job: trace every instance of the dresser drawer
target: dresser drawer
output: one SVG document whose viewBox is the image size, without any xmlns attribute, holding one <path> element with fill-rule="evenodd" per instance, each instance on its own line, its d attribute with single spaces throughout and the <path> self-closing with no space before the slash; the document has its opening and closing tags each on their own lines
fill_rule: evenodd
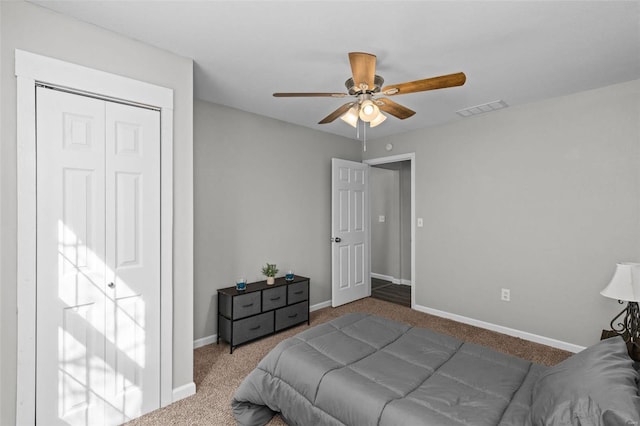
<svg viewBox="0 0 640 426">
<path fill-rule="evenodd" d="M 282 308 L 277 310 L 275 314 L 275 330 L 281 330 L 308 320 L 308 300 L 300 303 Z"/>
<path fill-rule="evenodd" d="M 288 304 L 290 305 L 301 301 L 308 300 L 308 291 L 309 281 L 303 281 L 289 285 L 287 289 L 288 291 Z"/>
<path fill-rule="evenodd" d="M 263 314 L 233 322 L 233 345 L 238 345 L 248 341 L 274 332 L 274 317 L 273 312 L 268 312 Z"/>
<path fill-rule="evenodd" d="M 286 305 L 286 287 L 278 287 L 262 291 L 262 311 L 266 311 L 275 309 Z"/>
<path fill-rule="evenodd" d="M 238 346 L 263 337 L 269 336 L 276 332 L 305 322 L 309 323 L 309 291 L 310 279 L 302 276 L 294 276 L 293 280 L 287 281 L 285 277 L 276 278 L 274 284 L 270 285 L 265 281 L 259 281 L 247 284 L 245 290 L 241 291 L 237 290 L 235 286 L 218 289 L 217 302 L 218 307 L 217 342 L 223 340 L 230 343 L 230 354 Z"/>
<path fill-rule="evenodd" d="M 260 292 L 254 292 L 233 297 L 233 319 L 237 319 L 260 313 L 261 311 L 261 301 Z"/>
</svg>

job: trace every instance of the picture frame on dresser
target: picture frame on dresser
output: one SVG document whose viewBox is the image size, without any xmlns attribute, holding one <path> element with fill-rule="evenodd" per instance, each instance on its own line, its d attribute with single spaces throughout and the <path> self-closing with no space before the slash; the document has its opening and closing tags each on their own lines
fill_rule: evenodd
<svg viewBox="0 0 640 426">
<path fill-rule="evenodd" d="M 235 286 L 218 289 L 218 322 L 217 345 L 221 339 L 229 343 L 230 347 L 230 355 L 239 346 L 287 329 L 305 322 L 309 325 L 309 292 L 310 278 L 294 275 L 293 280 L 287 281 L 284 277 L 276 278 L 274 285 L 268 285 L 266 281 L 259 281 L 247 284 L 245 290 L 237 290 Z"/>
</svg>

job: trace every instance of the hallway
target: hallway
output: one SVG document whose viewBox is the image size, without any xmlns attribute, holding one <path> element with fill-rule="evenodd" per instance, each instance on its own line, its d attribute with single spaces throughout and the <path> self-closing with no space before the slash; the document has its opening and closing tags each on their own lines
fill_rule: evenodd
<svg viewBox="0 0 640 426">
<path fill-rule="evenodd" d="M 394 284 L 388 281 L 375 278 L 371 278 L 371 290 L 372 292 L 371 297 L 409 307 L 411 307 L 411 285 Z"/>
</svg>

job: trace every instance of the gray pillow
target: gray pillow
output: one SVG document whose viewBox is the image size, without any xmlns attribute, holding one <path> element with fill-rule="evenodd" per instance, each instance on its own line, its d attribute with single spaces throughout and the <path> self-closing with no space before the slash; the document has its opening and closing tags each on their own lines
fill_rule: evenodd
<svg viewBox="0 0 640 426">
<path fill-rule="evenodd" d="M 633 362 L 628 354 L 626 345 L 620 336 L 604 340 L 574 355 L 544 372 L 534 385 L 530 415 L 532 424 L 544 426 L 561 425 L 636 425 L 640 425 L 640 398 L 639 391 L 640 373 L 633 368 Z"/>
</svg>

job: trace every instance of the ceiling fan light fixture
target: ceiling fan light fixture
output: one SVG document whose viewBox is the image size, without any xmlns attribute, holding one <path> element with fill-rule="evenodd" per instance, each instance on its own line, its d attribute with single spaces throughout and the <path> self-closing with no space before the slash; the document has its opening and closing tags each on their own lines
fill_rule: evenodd
<svg viewBox="0 0 640 426">
<path fill-rule="evenodd" d="M 351 108 L 344 114 L 340 117 L 344 122 L 355 128 L 357 126 L 357 122 L 359 117 L 358 112 L 358 106 L 356 105 Z"/>
<path fill-rule="evenodd" d="M 378 116 L 373 119 L 370 123 L 370 127 L 372 128 L 377 126 L 386 120 L 387 118 L 385 115 L 380 112 L 379 112 Z"/>
<path fill-rule="evenodd" d="M 380 113 L 381 108 L 388 114 L 402 120 L 412 117 L 416 112 L 385 97 L 447 88 L 465 85 L 466 75 L 462 72 L 383 86 L 385 80 L 376 73 L 376 56 L 372 54 L 363 52 L 349 52 L 348 56 L 352 75 L 345 82 L 348 93 L 318 92 L 279 92 L 273 93 L 273 97 L 327 97 L 336 98 L 351 97 L 355 99 L 342 105 L 321 120 L 317 124 L 328 124 L 339 118 L 359 130 L 359 121 L 370 123 L 370 127 L 374 127 L 385 121 L 387 117 Z M 477 108 L 479 112 L 488 109 L 495 109 L 501 102 L 493 102 L 482 108 Z M 464 116 L 471 115 L 471 112 L 461 110 L 457 112 Z M 378 99 L 377 96 L 386 96 Z"/>
<path fill-rule="evenodd" d="M 359 116 L 362 121 L 366 122 L 370 122 L 378 117 L 379 113 L 380 115 L 379 109 L 369 98 L 361 103 L 360 108 Z"/>
</svg>

